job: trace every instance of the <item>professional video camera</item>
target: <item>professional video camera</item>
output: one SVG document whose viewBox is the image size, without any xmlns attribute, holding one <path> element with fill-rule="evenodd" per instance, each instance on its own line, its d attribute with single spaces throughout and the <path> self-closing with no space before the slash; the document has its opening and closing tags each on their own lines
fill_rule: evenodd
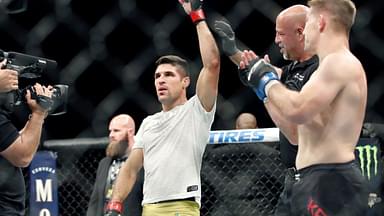
<svg viewBox="0 0 384 216">
<path fill-rule="evenodd" d="M 15 52 L 5 52 L 0 49 L 0 61 L 7 60 L 5 68 L 14 70 L 18 72 L 19 82 L 19 89 L 5 93 L 0 93 L 0 109 L 10 112 L 13 112 L 15 106 L 25 105 L 26 101 L 25 97 L 27 90 L 30 90 L 32 99 L 36 99 L 37 103 L 43 107 L 49 110 L 49 115 L 58 115 L 66 113 L 66 106 L 68 99 L 68 85 L 57 84 L 53 86 L 54 90 L 51 98 L 43 96 L 38 96 L 34 90 L 33 86 L 38 79 L 42 78 L 44 74 L 55 72 L 57 65 L 56 61 L 39 57 L 29 55 Z M 25 83 L 25 86 L 24 86 L 20 83 Z"/>
</svg>

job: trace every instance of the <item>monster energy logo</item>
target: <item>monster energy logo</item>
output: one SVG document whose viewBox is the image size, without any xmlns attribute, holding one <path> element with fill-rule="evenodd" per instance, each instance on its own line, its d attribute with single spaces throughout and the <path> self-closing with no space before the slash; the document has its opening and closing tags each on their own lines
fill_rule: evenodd
<svg viewBox="0 0 384 216">
<path fill-rule="evenodd" d="M 372 171 L 371 173 L 372 161 L 373 163 L 374 168 L 373 172 L 376 177 L 378 170 L 378 157 L 377 159 L 378 147 L 376 146 L 367 145 L 363 146 L 356 146 L 357 152 L 358 150 L 358 155 L 360 163 L 360 168 L 364 177 L 365 175 L 370 181 L 371 175 Z"/>
</svg>

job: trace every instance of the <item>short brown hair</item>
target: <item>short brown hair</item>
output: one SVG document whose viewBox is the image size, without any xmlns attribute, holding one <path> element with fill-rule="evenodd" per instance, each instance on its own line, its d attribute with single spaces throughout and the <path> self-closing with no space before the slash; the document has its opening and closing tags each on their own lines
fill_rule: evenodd
<svg viewBox="0 0 384 216">
<path fill-rule="evenodd" d="M 339 27 L 344 30 L 348 35 L 350 31 L 354 22 L 356 14 L 356 8 L 354 3 L 350 0 L 308 0 L 308 5 L 313 9 L 311 10 L 320 11 L 324 11 L 329 12 L 329 13 L 332 17 L 333 22 Z"/>
<path fill-rule="evenodd" d="M 189 76 L 188 63 L 186 60 L 178 56 L 174 55 L 164 55 L 166 56 L 162 56 L 156 60 L 155 65 L 158 66 L 162 64 L 170 64 L 174 66 L 179 66 L 184 73 L 185 76 Z"/>
</svg>

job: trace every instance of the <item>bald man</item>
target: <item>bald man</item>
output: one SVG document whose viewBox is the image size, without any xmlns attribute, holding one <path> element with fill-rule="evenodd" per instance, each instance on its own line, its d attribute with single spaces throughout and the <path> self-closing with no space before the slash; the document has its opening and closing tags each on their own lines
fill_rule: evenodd
<svg viewBox="0 0 384 216">
<path fill-rule="evenodd" d="M 135 123 L 133 119 L 129 115 L 125 114 L 121 114 L 116 116 L 110 121 L 109 128 L 109 140 L 110 142 L 106 150 L 106 155 L 113 158 L 116 157 L 121 157 L 128 154 L 134 143 Z"/>
<path fill-rule="evenodd" d="M 279 13 L 276 19 L 275 33 L 275 43 L 279 48 L 284 59 L 292 62 L 280 68 L 275 68 L 279 76 L 280 80 L 289 90 L 300 91 L 304 85 L 310 78 L 313 72 L 317 69 L 319 62 L 318 58 L 313 52 L 304 50 L 305 40 L 303 32 L 305 27 L 306 19 L 309 8 L 304 5 L 294 5 L 285 9 Z M 283 163 L 289 170 L 286 177 L 287 181 L 291 172 L 295 167 L 295 162 L 298 149 L 297 146 L 297 126 L 288 122 L 282 117 L 280 112 L 266 102 L 265 107 L 273 121 L 280 130 L 280 135 L 279 148 L 281 153 L 280 156 Z M 234 33 L 230 25 L 224 21 L 215 21 L 215 29 L 221 39 L 223 50 L 231 60 L 234 63 L 239 66 L 243 52 L 237 48 Z M 288 203 L 281 202 L 287 195 L 287 191 L 284 190 L 281 194 L 281 198 L 275 214 L 278 215 L 288 207 Z M 263 57 L 269 62 L 269 57 L 267 55 Z M 286 137 L 290 137 L 289 141 Z"/>
<path fill-rule="evenodd" d="M 292 61 L 291 63 L 281 68 L 276 68 L 281 82 L 289 89 L 297 91 L 300 91 L 302 87 L 309 79 L 314 70 L 318 67 L 318 57 L 312 53 L 304 50 L 304 36 L 303 32 L 305 27 L 306 15 L 309 9 L 307 6 L 301 5 L 294 5 L 278 13 L 276 20 L 276 28 L 275 42 L 278 46 L 284 59 Z M 295 160 L 297 152 L 297 145 L 296 141 L 287 139 L 285 135 L 288 134 L 288 137 L 297 137 L 296 131 L 296 126 L 287 123 L 273 107 L 266 106 L 266 108 L 273 121 L 281 131 L 280 138 L 280 144 L 281 158 L 286 167 L 290 168 L 295 166 Z M 215 22 L 215 30 L 221 38 L 223 51 L 226 53 L 233 63 L 239 65 L 241 58 L 242 52 L 237 48 L 234 33 L 231 27 L 227 22 L 221 20 Z M 268 55 L 265 55 L 265 59 L 269 60 Z"/>
<path fill-rule="evenodd" d="M 123 162 L 127 159 L 134 143 L 135 127 L 135 123 L 132 117 L 126 114 L 120 114 L 114 117 L 113 117 L 109 124 L 109 143 L 106 149 L 106 157 L 100 161 L 97 171 L 95 183 L 88 207 L 87 216 L 101 216 L 105 214 L 105 206 L 111 198 L 113 185 Z M 128 212 L 123 212 L 121 215 L 140 216 L 142 211 L 141 202 L 142 201 L 143 171 L 141 170 L 131 194 L 125 199 L 124 208 L 130 211 Z"/>
<path fill-rule="evenodd" d="M 253 129 L 258 128 L 257 123 L 256 117 L 253 114 L 249 113 L 242 113 L 237 117 L 236 122 L 236 129 Z"/>
</svg>

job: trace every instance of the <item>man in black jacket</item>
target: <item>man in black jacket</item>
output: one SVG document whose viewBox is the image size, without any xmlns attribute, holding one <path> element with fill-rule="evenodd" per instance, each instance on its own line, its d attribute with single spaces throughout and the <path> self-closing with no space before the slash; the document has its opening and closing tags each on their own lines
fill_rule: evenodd
<svg viewBox="0 0 384 216">
<path fill-rule="evenodd" d="M 106 156 L 99 163 L 94 187 L 87 210 L 87 216 L 102 216 L 105 212 L 105 206 L 108 202 L 112 194 L 114 182 L 117 177 L 121 165 L 127 158 L 134 143 L 135 125 L 134 120 L 129 115 L 121 114 L 114 117 L 111 121 L 109 127 L 109 144 L 106 150 Z M 141 216 L 142 209 L 141 204 L 143 194 L 142 190 L 143 182 L 143 170 L 141 170 L 138 176 L 138 178 L 129 196 L 125 199 L 124 208 L 130 211 L 128 212 L 123 212 L 122 215 L 137 216 Z"/>
</svg>

